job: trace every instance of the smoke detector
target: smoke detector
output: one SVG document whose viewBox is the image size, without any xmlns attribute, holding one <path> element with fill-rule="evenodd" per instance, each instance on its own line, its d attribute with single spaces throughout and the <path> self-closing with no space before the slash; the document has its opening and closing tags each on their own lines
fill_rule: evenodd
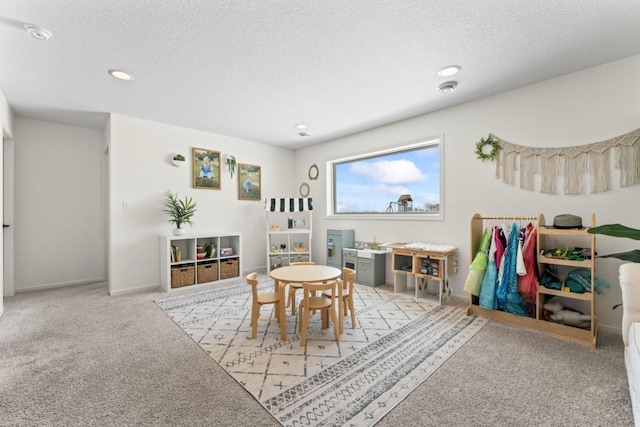
<svg viewBox="0 0 640 427">
<path fill-rule="evenodd" d="M 50 31 L 44 28 L 34 25 L 28 24 L 24 24 L 25 30 L 33 37 L 39 40 L 44 41 L 48 40 L 53 35 Z"/>
<path fill-rule="evenodd" d="M 447 81 L 449 82 L 442 83 L 438 88 L 441 93 L 447 93 L 451 92 L 457 87 L 458 83 L 455 81 Z"/>
</svg>

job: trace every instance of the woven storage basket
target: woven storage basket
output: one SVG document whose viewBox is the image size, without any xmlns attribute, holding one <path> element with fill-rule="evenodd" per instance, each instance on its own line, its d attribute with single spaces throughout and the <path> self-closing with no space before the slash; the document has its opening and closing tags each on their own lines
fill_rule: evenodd
<svg viewBox="0 0 640 427">
<path fill-rule="evenodd" d="M 308 255 L 297 255 L 291 257 L 291 262 L 309 262 L 310 260 Z"/>
<path fill-rule="evenodd" d="M 191 265 L 187 265 L 183 266 L 177 266 L 171 268 L 171 288 L 179 288 L 184 286 L 193 285 L 195 282 L 195 266 Z"/>
<path fill-rule="evenodd" d="M 239 276 L 239 262 L 236 258 L 232 260 L 227 260 L 220 263 L 220 280 L 224 279 L 231 278 Z"/>
<path fill-rule="evenodd" d="M 198 264 L 197 269 L 197 283 L 203 283 L 210 282 L 218 280 L 218 264 L 216 260 L 211 262 L 203 263 Z"/>
</svg>

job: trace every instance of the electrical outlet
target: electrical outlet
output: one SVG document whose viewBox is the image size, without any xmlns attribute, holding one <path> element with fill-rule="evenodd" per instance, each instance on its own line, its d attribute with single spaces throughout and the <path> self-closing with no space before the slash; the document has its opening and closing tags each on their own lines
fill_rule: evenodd
<svg viewBox="0 0 640 427">
<path fill-rule="evenodd" d="M 122 202 L 122 209 L 125 210 L 130 210 L 130 202 L 127 200 L 123 201 Z"/>
</svg>

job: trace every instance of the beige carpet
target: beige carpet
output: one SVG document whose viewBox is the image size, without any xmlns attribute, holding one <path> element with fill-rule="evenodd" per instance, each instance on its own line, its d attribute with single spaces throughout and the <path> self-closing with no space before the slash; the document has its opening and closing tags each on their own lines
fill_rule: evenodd
<svg viewBox="0 0 640 427">
<path fill-rule="evenodd" d="M 354 329 L 347 318 L 345 324 L 345 333 L 336 342 L 332 325 L 329 329 L 321 329 L 319 312 L 313 316 L 309 326 L 308 341 L 304 347 L 300 347 L 297 316 L 287 316 L 287 341 L 280 341 L 280 327 L 274 317 L 274 305 L 262 306 L 257 339 L 251 340 L 251 295 L 249 285 L 242 285 L 158 301 L 158 305 L 217 362 L 285 426 L 309 425 L 338 426 L 346 425 L 371 426 L 401 401 L 486 324 L 486 320 L 467 315 L 459 308 L 443 306 L 355 284 L 354 291 L 357 325 Z M 273 280 L 263 277 L 260 282 L 261 291 L 273 290 Z"/>
<path fill-rule="evenodd" d="M 157 306 L 155 300 L 195 291 L 187 289 L 170 295 L 157 290 L 113 297 L 107 295 L 107 284 L 89 284 L 20 294 L 4 298 L 5 312 L 0 321 L 0 426 L 71 427 L 185 426 L 228 427 L 247 426 L 276 427 L 281 424 Z M 491 321 L 377 423 L 376 427 L 414 426 L 533 426 L 634 426 L 624 365 L 622 340 L 619 335 L 599 331 L 597 350 L 512 325 Z"/>
</svg>

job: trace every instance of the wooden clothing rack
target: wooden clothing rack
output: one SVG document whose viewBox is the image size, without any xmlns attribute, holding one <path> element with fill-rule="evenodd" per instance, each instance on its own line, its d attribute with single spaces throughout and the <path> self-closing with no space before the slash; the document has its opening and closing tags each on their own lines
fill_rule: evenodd
<svg viewBox="0 0 640 427">
<path fill-rule="evenodd" d="M 545 264 L 550 264 L 562 269 L 573 268 L 588 268 L 591 273 L 591 291 L 583 294 L 545 288 L 540 284 L 536 297 L 536 318 L 515 315 L 504 311 L 486 309 L 479 306 L 479 297 L 471 295 L 470 303 L 466 311 L 468 315 L 477 315 L 487 318 L 518 325 L 559 337 L 596 347 L 597 327 L 595 316 L 595 235 L 587 233 L 588 227 L 583 227 L 579 229 L 557 229 L 550 226 L 545 226 L 543 213 L 536 216 L 483 216 L 475 213 L 471 218 L 470 229 L 471 256 L 474 258 L 479 249 L 486 223 L 490 221 L 501 221 L 534 222 L 537 227 L 537 256 L 538 270 L 543 272 Z M 546 301 L 554 296 L 560 298 L 564 302 L 580 304 L 579 300 L 590 309 L 590 329 L 584 329 L 545 320 L 543 307 Z M 548 249 L 551 242 L 546 240 L 549 237 L 562 240 L 579 239 L 585 247 L 588 241 L 591 256 L 589 260 L 579 261 L 547 258 L 541 254 L 541 249 Z M 591 214 L 591 227 L 595 227 L 595 214 Z"/>
<path fill-rule="evenodd" d="M 471 240 L 471 256 L 474 257 L 477 252 L 480 245 L 485 225 L 485 221 L 534 221 L 539 224 L 540 216 L 483 216 L 479 214 L 473 214 L 471 221 L 471 228 L 470 232 Z"/>
</svg>

